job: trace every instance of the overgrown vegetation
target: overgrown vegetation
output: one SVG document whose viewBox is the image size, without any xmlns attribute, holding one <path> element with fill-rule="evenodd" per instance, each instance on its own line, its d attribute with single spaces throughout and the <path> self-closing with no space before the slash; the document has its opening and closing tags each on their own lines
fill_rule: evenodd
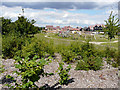
<svg viewBox="0 0 120 90">
<path fill-rule="evenodd" d="M 39 39 L 39 40 L 36 38 L 32 38 L 31 41 L 26 43 L 22 48 L 22 57 L 26 56 L 33 57 L 35 55 L 37 55 L 41 57 L 52 56 L 54 55 L 54 50 L 52 46 L 52 41 L 49 42 L 44 40 L 45 39 Z"/>
<path fill-rule="evenodd" d="M 102 65 L 104 65 L 102 63 L 102 59 L 98 56 L 95 57 L 91 55 L 90 57 L 85 57 L 81 60 L 79 60 L 76 66 L 76 70 L 88 70 L 86 71 L 91 70 L 96 70 L 94 71 L 99 70 L 100 70 Z"/>
<path fill-rule="evenodd" d="M 69 76 L 71 76 L 67 73 L 70 71 L 71 66 L 70 65 L 66 68 L 64 70 L 63 66 L 64 64 L 65 63 L 61 62 L 60 61 L 59 66 L 57 71 L 60 77 L 59 82 L 61 85 L 65 85 L 63 84 L 67 85 L 68 84 Z"/>
<path fill-rule="evenodd" d="M 38 88 L 38 86 L 34 83 L 40 79 L 40 75 L 43 76 L 47 75 L 51 75 L 51 73 L 45 73 L 44 70 L 44 65 L 48 64 L 49 62 L 42 58 L 43 59 L 39 59 L 39 58 L 36 54 L 31 60 L 29 57 L 25 57 L 25 59 L 22 59 L 22 58 L 18 56 L 19 57 L 15 57 L 15 63 L 17 64 L 13 65 L 17 68 L 18 68 L 19 71 L 15 71 L 14 73 L 16 73 L 19 77 L 20 75 L 22 79 L 21 83 L 16 80 L 15 81 L 15 85 L 17 86 L 10 86 L 8 83 L 7 86 L 15 88 Z M 6 76 L 6 77 L 11 79 L 14 80 L 14 78 L 9 75 Z"/>
<path fill-rule="evenodd" d="M 15 59 L 16 65 L 15 63 L 15 67 L 19 69 L 20 72 L 17 71 L 15 72 L 17 75 L 22 77 L 22 82 L 21 84 L 19 83 L 15 80 L 16 89 L 17 88 L 27 88 L 36 87 L 35 82 L 39 80 L 41 75 L 43 76 L 48 75 L 52 75 L 52 74 L 44 72 L 44 66 L 48 64 L 51 61 L 44 58 L 51 58 L 56 52 L 62 55 L 62 62 L 60 63 L 59 64 L 58 73 L 60 77 L 59 83 L 62 85 L 67 84 L 69 79 L 69 75 L 68 73 L 70 70 L 70 66 L 66 68 L 63 67 L 64 63 L 70 64 L 71 63 L 77 63 L 75 69 L 78 70 L 100 70 L 103 65 L 103 58 L 106 58 L 107 63 L 112 65 L 114 67 L 118 67 L 119 57 L 118 51 L 116 49 L 104 46 L 96 46 L 92 44 L 89 43 L 89 41 L 83 42 L 78 40 L 82 37 L 76 38 L 75 36 L 71 38 L 70 37 L 66 37 L 66 39 L 75 39 L 71 41 L 58 40 L 57 38 L 56 40 L 49 38 L 45 38 L 46 33 L 41 33 L 41 28 L 34 26 L 35 21 L 33 20 L 29 21 L 28 19 L 23 16 L 21 16 L 14 22 L 13 23 L 11 19 L 0 18 L 2 19 L 2 57 L 6 59 L 7 58 L 11 58 Z M 112 29 L 109 29 L 109 23 L 107 23 L 109 31 L 107 31 L 109 35 L 108 35 L 111 40 L 115 36 L 112 34 L 116 32 L 117 31 L 113 32 L 110 30 L 112 30 L 117 26 L 113 25 Z M 14 80 L 14 78 L 9 75 L 6 77 L 11 79 Z M 5 70 L 0 68 L 1 72 Z M 110 19 L 108 20 L 111 20 L 111 16 L 110 14 Z M 109 21 L 111 26 L 111 21 Z M 7 85 L 11 87 L 9 84 Z M 84 38 L 80 39 L 83 40 L 83 39 Z"/>
</svg>

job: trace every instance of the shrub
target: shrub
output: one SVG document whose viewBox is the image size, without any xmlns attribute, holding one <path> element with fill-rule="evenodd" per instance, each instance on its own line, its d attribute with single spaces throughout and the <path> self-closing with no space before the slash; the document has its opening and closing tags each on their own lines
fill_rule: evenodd
<svg viewBox="0 0 120 90">
<path fill-rule="evenodd" d="M 106 57 L 107 64 L 112 64 L 112 61 L 110 57 L 108 57 L 107 59 Z"/>
<path fill-rule="evenodd" d="M 26 57 L 23 61 L 23 59 L 19 57 L 15 57 L 15 62 L 19 63 L 14 65 L 16 66 L 15 67 L 19 69 L 19 71 L 17 71 L 13 72 L 17 74 L 17 75 L 22 77 L 22 84 L 21 84 L 15 80 L 16 89 L 17 88 L 30 88 L 37 87 L 35 84 L 35 82 L 39 80 L 40 79 L 40 75 L 44 76 L 45 75 L 53 75 L 50 73 L 45 73 L 44 70 L 44 65 L 48 64 L 49 62 L 42 58 L 42 59 L 37 60 L 39 57 L 35 55 L 31 60 L 29 57 Z M 15 79 L 9 75 L 5 76 L 8 78 L 11 78 L 13 80 Z M 11 86 L 9 84 L 6 85 Z"/>
<path fill-rule="evenodd" d="M 5 71 L 4 66 L 4 64 L 3 66 L 1 62 L 0 64 L 0 74 L 4 72 Z"/>
<path fill-rule="evenodd" d="M 102 65 L 104 65 L 102 63 L 102 59 L 101 58 L 97 56 L 98 57 L 91 56 L 88 61 L 90 68 L 89 66 L 90 70 L 96 70 L 94 71 L 99 70 L 100 70 Z"/>
<path fill-rule="evenodd" d="M 54 55 L 54 51 L 52 42 L 50 43 L 46 42 L 48 41 L 43 40 L 39 40 L 35 38 L 33 38 L 29 44 L 29 42 L 25 44 L 27 45 L 23 46 L 22 51 L 22 56 L 25 57 L 23 56 L 28 56 L 32 58 L 34 55 L 39 55 L 37 56 L 43 57 L 46 55 L 44 54 L 53 55 Z"/>
<path fill-rule="evenodd" d="M 59 64 L 58 71 L 57 71 L 60 77 L 59 83 L 62 85 L 66 84 L 67 86 L 69 78 L 70 75 L 68 73 L 70 70 L 71 66 L 70 65 L 66 68 L 64 69 L 63 67 L 64 63 L 62 62 L 60 63 Z"/>
<path fill-rule="evenodd" d="M 119 67 L 120 63 L 120 56 L 118 52 L 116 52 L 114 58 L 113 59 L 116 64 L 118 64 Z"/>
<path fill-rule="evenodd" d="M 76 66 L 75 70 L 96 70 L 94 71 L 99 70 L 100 70 L 102 65 L 102 59 L 99 57 L 89 56 L 91 57 L 84 57 L 83 60 L 78 61 L 77 65 Z"/>
<path fill-rule="evenodd" d="M 63 50 L 61 53 L 63 61 L 67 63 L 75 62 L 76 55 L 74 51 L 73 53 L 71 50 Z"/>
<path fill-rule="evenodd" d="M 112 64 L 113 67 L 117 68 L 118 67 L 118 63 L 114 62 Z"/>
<path fill-rule="evenodd" d="M 76 62 L 77 59 L 79 59 L 78 56 L 80 56 L 81 55 L 81 47 L 79 42 L 71 42 L 69 45 L 66 46 L 64 45 L 61 46 L 60 49 L 59 49 L 60 51 L 59 52 L 61 55 L 64 62 L 66 62 L 66 63 L 72 63 L 72 62 Z M 61 50 L 60 50 L 61 49 Z"/>
<path fill-rule="evenodd" d="M 116 58 L 108 58 L 110 57 L 106 58 L 107 64 L 109 64 L 116 68 L 117 68 L 119 63 L 118 64 L 118 59 Z"/>
<path fill-rule="evenodd" d="M 75 70 L 84 70 L 88 71 L 89 69 L 89 64 L 85 61 L 83 60 L 79 60 L 76 66 Z"/>
<path fill-rule="evenodd" d="M 70 43 L 70 48 L 69 49 L 73 51 L 71 52 L 75 52 L 77 55 L 81 55 L 81 51 L 82 47 L 81 49 L 81 43 L 76 41 L 77 42 L 74 42 Z"/>
<path fill-rule="evenodd" d="M 89 41 L 81 45 L 81 50 L 82 48 L 81 53 L 82 58 L 87 57 L 85 56 L 90 57 L 91 55 L 95 56 L 96 54 L 96 50 L 94 48 L 93 44 L 89 44 Z"/>
<path fill-rule="evenodd" d="M 24 39 L 26 38 L 20 37 L 16 34 L 14 33 L 10 33 L 8 34 L 3 36 L 2 41 L 2 50 L 3 58 L 13 58 L 16 54 L 17 56 L 17 51 L 21 50 L 22 45 L 24 45 L 26 40 Z"/>
<path fill-rule="evenodd" d="M 104 55 L 107 59 L 109 57 L 113 58 L 115 55 L 115 50 L 113 49 L 111 49 L 108 47 L 107 46 L 104 52 Z"/>
</svg>

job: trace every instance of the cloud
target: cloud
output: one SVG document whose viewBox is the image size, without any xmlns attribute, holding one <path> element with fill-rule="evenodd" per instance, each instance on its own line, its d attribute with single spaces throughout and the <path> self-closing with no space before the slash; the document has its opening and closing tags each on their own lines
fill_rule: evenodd
<svg viewBox="0 0 120 90">
<path fill-rule="evenodd" d="M 115 3 L 111 2 L 98 2 L 100 3 L 96 2 L 4 2 L 1 4 L 7 7 L 11 7 L 22 6 L 20 7 L 25 8 L 40 9 L 50 8 L 55 9 L 60 9 L 64 10 L 69 9 L 104 9 L 108 7 L 112 6 L 116 3 L 118 2 L 113 2 Z"/>
<path fill-rule="evenodd" d="M 66 14 L 64 14 L 63 18 L 67 17 L 68 16 L 67 12 Z"/>
<path fill-rule="evenodd" d="M 110 15 L 107 12 L 107 11 L 104 13 L 100 13 L 93 15 L 88 14 L 90 13 L 84 13 L 80 12 L 78 13 L 68 12 L 68 10 L 54 9 L 51 10 L 50 8 L 39 9 L 35 9 L 27 7 L 26 9 L 25 7 L 25 14 L 24 12 L 25 17 L 26 17 L 31 20 L 31 19 L 35 19 L 36 20 L 36 24 L 34 25 L 40 26 L 53 25 L 57 26 L 56 25 L 64 26 L 66 25 L 77 26 L 87 26 L 96 24 L 100 24 L 104 23 L 104 20 Z M 0 9 L 2 9 L 3 10 L 1 15 L 0 16 L 4 16 L 6 18 L 10 18 L 14 21 L 16 20 L 18 15 L 23 12 L 21 11 L 22 7 L 23 6 L 8 7 L 4 5 L 2 5 L 1 7 L 0 5 Z M 77 9 L 74 10 L 77 12 Z"/>
<path fill-rule="evenodd" d="M 118 2 L 120 0 L 28 0 L 30 1 L 26 0 L 5 0 L 1 2 Z"/>
</svg>

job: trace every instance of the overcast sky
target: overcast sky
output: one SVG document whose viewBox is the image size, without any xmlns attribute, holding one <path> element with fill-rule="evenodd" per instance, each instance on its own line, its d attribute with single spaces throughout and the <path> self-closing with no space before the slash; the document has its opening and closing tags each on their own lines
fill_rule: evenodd
<svg viewBox="0 0 120 90">
<path fill-rule="evenodd" d="M 116 13 L 118 13 L 118 1 L 120 0 L 89 0 L 89 3 L 88 0 L 74 0 L 74 3 L 73 0 L 69 0 L 69 3 L 68 0 L 51 0 L 55 2 L 51 2 L 50 0 L 44 0 L 44 3 L 43 0 L 29 0 L 29 2 L 25 0 L 19 0 L 19 2 L 16 0 L 4 0 L 3 2 L 2 0 L 2 5 L 0 5 L 0 10 L 2 10 L 2 13 L 1 11 L 0 16 L 2 16 L 6 18 L 10 18 L 14 21 L 16 20 L 20 13 L 21 15 L 22 11 L 21 9 L 24 8 L 25 11 L 24 16 L 31 20 L 31 19 L 35 19 L 36 21 L 36 25 L 41 27 L 42 26 L 51 25 L 58 26 L 56 25 L 63 26 L 70 25 L 74 27 L 78 26 L 81 27 L 97 24 L 105 24 L 104 21 L 105 20 L 107 19 L 111 11 L 114 11 L 114 15 Z M 104 1 L 106 2 L 103 2 Z"/>
</svg>

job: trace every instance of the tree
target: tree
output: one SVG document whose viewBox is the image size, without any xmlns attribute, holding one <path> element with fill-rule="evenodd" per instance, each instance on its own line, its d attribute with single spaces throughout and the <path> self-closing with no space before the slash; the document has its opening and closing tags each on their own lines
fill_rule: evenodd
<svg viewBox="0 0 120 90">
<path fill-rule="evenodd" d="M 106 24 L 105 26 L 107 27 L 104 29 L 105 33 L 106 31 L 108 35 L 108 39 L 110 39 L 110 42 L 112 38 L 115 38 L 115 34 L 118 33 L 119 28 L 120 24 L 118 24 L 119 20 L 120 19 L 114 17 L 118 14 L 112 15 L 113 11 L 111 11 L 111 13 L 108 19 L 109 20 L 105 20 Z"/>
<path fill-rule="evenodd" d="M 4 17 L 1 18 L 2 20 L 1 19 L 2 23 L 1 27 L 2 25 L 2 35 L 4 35 L 10 32 L 10 29 L 11 19 L 5 19 Z"/>
<path fill-rule="evenodd" d="M 35 26 L 34 25 L 35 21 L 36 22 L 33 18 L 31 21 L 23 16 L 18 16 L 18 19 L 14 22 L 10 22 L 13 20 L 9 19 L 5 19 L 4 17 L 0 18 L 2 22 L 2 25 L 0 27 L 2 27 L 2 35 L 5 35 L 11 32 L 14 33 L 18 34 L 22 36 L 26 36 L 30 34 L 34 34 L 38 32 L 39 30 L 39 28 Z"/>
<path fill-rule="evenodd" d="M 28 19 L 23 16 L 17 18 L 19 19 L 15 21 L 14 24 L 13 29 L 21 35 L 25 35 L 25 36 L 29 34 L 35 34 L 37 32 L 37 28 L 34 26 L 35 20 L 33 20 L 29 21 Z"/>
</svg>

